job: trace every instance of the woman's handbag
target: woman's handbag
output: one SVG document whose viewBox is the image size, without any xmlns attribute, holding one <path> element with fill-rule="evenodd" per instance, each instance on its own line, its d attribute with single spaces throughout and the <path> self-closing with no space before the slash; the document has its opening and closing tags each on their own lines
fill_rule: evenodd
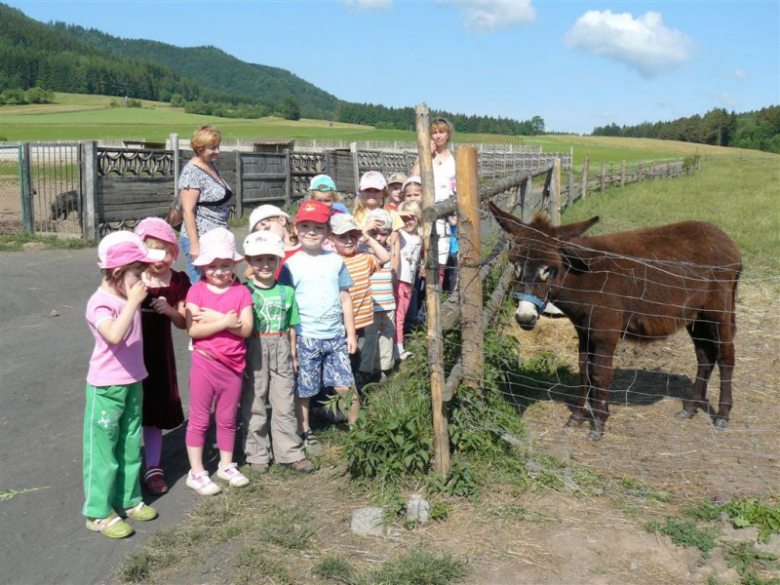
<svg viewBox="0 0 780 585">
<path fill-rule="evenodd" d="M 177 193 L 164 220 L 176 230 L 181 228 L 183 221 L 183 216 L 181 206 L 181 200 Z"/>
</svg>

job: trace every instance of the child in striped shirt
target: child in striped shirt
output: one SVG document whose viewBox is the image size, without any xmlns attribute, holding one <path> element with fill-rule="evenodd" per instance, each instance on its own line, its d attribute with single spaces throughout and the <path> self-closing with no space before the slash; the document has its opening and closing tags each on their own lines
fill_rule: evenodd
<svg viewBox="0 0 780 585">
<path fill-rule="evenodd" d="M 365 329 L 365 342 L 361 356 L 360 372 L 363 376 L 370 372 L 370 382 L 382 382 L 394 365 L 395 310 L 396 306 L 393 288 L 393 277 L 397 272 L 398 266 L 394 265 L 395 260 L 391 260 L 374 273 L 371 278 L 374 323 Z M 368 213 L 367 222 L 376 227 L 369 232 L 390 253 L 389 237 L 392 233 L 392 218 L 386 209 L 375 209 Z M 360 251 L 372 253 L 368 247 L 361 247 Z"/>
<path fill-rule="evenodd" d="M 350 356 L 352 369 L 357 387 L 361 389 L 366 378 L 370 377 L 370 372 L 361 372 L 361 353 L 365 344 L 365 329 L 372 324 L 374 319 L 373 300 L 370 279 L 374 273 L 390 260 L 390 253 L 370 234 L 376 231 L 376 222 L 369 224 L 362 231 L 357 225 L 353 216 L 348 214 L 335 214 L 330 218 L 331 238 L 335 251 L 342 257 L 354 284 L 349 290 L 353 308 L 358 350 Z M 359 252 L 359 244 L 364 244 L 373 254 Z"/>
</svg>

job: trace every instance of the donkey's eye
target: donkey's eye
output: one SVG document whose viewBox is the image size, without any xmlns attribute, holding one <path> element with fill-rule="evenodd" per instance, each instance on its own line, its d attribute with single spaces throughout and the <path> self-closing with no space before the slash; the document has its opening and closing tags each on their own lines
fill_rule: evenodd
<svg viewBox="0 0 780 585">
<path fill-rule="evenodd" d="M 550 277 L 554 277 L 556 271 L 554 267 L 549 267 L 543 266 L 545 267 L 540 267 L 538 274 L 539 274 L 539 280 L 542 282 L 546 282 Z"/>
</svg>

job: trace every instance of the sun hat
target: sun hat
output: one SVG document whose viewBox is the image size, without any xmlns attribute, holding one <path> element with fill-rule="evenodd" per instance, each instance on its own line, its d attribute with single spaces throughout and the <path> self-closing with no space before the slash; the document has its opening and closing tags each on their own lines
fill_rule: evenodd
<svg viewBox="0 0 780 585">
<path fill-rule="evenodd" d="M 117 231 L 109 234 L 102 239 L 98 247 L 98 266 L 102 269 L 110 269 L 122 267 L 137 262 L 152 263 L 162 261 L 166 254 L 166 250 L 154 250 L 147 247 L 139 236 L 129 231 Z"/>
<path fill-rule="evenodd" d="M 340 213 L 333 215 L 330 219 L 330 223 L 332 234 L 341 235 L 353 231 L 361 231 L 357 224 L 353 215 Z"/>
<path fill-rule="evenodd" d="M 406 188 L 407 185 L 414 183 L 422 185 L 421 178 L 421 177 L 416 175 L 412 175 L 408 177 L 407 177 L 402 186 L 402 190 Z"/>
<path fill-rule="evenodd" d="M 281 238 L 275 233 L 266 231 L 252 232 L 246 237 L 243 243 L 243 247 L 245 256 L 249 256 L 272 255 L 281 258 L 285 256 L 284 244 Z"/>
<path fill-rule="evenodd" d="M 235 237 L 230 231 L 222 227 L 208 231 L 199 238 L 200 255 L 191 263 L 196 266 L 207 266 L 217 259 L 229 259 L 237 262 L 243 260 L 243 256 L 236 252 Z"/>
<path fill-rule="evenodd" d="M 314 200 L 310 201 L 304 201 L 299 208 L 295 220 L 297 224 L 303 221 L 311 221 L 317 223 L 328 223 L 331 216 L 331 210 L 324 202 Z"/>
<path fill-rule="evenodd" d="M 309 189 L 307 190 L 330 191 L 337 191 L 336 185 L 333 179 L 329 176 L 324 174 L 320 174 L 313 177 L 310 182 Z"/>
<path fill-rule="evenodd" d="M 362 191 L 368 189 L 375 189 L 382 190 L 387 187 L 387 182 L 381 172 L 377 171 L 368 171 L 362 175 L 359 184 L 359 190 Z"/>
<path fill-rule="evenodd" d="M 406 174 L 400 173 L 396 173 L 391 175 L 387 181 L 388 186 L 389 185 L 397 183 L 403 184 L 408 178 Z"/>
<path fill-rule="evenodd" d="M 290 219 L 289 215 L 279 208 L 273 205 L 265 204 L 254 209 L 250 215 L 248 226 L 249 226 L 249 233 L 252 233 L 259 222 L 272 217 L 282 217 L 288 220 Z"/>
<path fill-rule="evenodd" d="M 392 218 L 389 212 L 385 209 L 373 209 L 366 215 L 366 225 L 370 224 L 377 220 L 382 223 L 377 228 L 383 231 L 392 229 Z"/>
<path fill-rule="evenodd" d="M 179 245 L 177 236 L 172 227 L 163 219 L 154 217 L 150 217 L 140 221 L 134 229 L 134 233 L 144 240 L 148 237 L 152 237 L 167 243 L 171 245 L 173 249 L 173 257 L 175 261 L 178 257 L 179 253 Z"/>
</svg>

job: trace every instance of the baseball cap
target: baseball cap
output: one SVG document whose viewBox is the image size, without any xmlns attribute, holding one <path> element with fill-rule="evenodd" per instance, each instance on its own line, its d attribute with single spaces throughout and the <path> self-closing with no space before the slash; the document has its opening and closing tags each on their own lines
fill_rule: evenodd
<svg viewBox="0 0 780 585">
<path fill-rule="evenodd" d="M 320 201 L 304 201 L 299 208 L 295 219 L 296 223 L 304 221 L 311 221 L 317 223 L 328 223 L 331 216 L 331 210 L 326 204 Z"/>
<path fill-rule="evenodd" d="M 117 231 L 109 234 L 102 239 L 98 247 L 98 266 L 102 269 L 110 269 L 122 267 L 137 262 L 152 263 L 162 261 L 166 254 L 165 250 L 152 250 L 145 245 L 139 236 L 129 231 Z"/>
<path fill-rule="evenodd" d="M 332 233 L 338 235 L 344 234 L 353 231 L 362 231 L 357 225 L 354 216 L 342 213 L 333 215 L 330 219 L 330 224 Z"/>
<path fill-rule="evenodd" d="M 407 175 L 400 173 L 396 173 L 392 175 L 391 174 L 387 182 L 388 185 L 392 184 L 397 183 L 403 184 L 407 179 Z"/>
<path fill-rule="evenodd" d="M 373 209 L 366 215 L 366 223 L 367 225 L 377 220 L 382 224 L 378 228 L 383 231 L 392 229 L 392 218 L 389 212 L 385 209 Z"/>
<path fill-rule="evenodd" d="M 359 190 L 373 189 L 384 190 L 387 186 L 387 182 L 382 174 L 378 171 L 368 171 L 362 175 L 359 184 Z"/>
<path fill-rule="evenodd" d="M 152 237 L 167 243 L 171 245 L 173 249 L 173 257 L 175 261 L 178 257 L 179 253 L 179 244 L 176 234 L 171 226 L 163 219 L 154 217 L 150 217 L 139 222 L 133 232 L 143 240 L 148 237 Z"/>
<path fill-rule="evenodd" d="M 407 178 L 402 185 L 402 189 L 405 189 L 408 184 L 414 183 L 422 185 L 421 178 L 420 176 L 412 175 L 408 177 Z"/>
<path fill-rule="evenodd" d="M 243 247 L 245 256 L 250 256 L 271 255 L 283 258 L 285 254 L 283 241 L 278 235 L 272 232 L 264 231 L 250 233 L 243 242 Z"/>
<path fill-rule="evenodd" d="M 236 252 L 235 237 L 230 231 L 222 227 L 208 231 L 199 238 L 200 255 L 191 263 L 196 266 L 207 266 L 217 259 L 229 259 L 237 262 L 243 260 L 243 256 Z"/>
<path fill-rule="evenodd" d="M 279 208 L 273 205 L 267 204 L 260 206 L 253 210 L 250 216 L 248 225 L 250 234 L 259 222 L 272 217 L 283 217 L 288 220 L 290 219 L 289 215 Z"/>
<path fill-rule="evenodd" d="M 307 190 L 330 191 L 336 191 L 337 189 L 334 180 L 329 176 L 324 174 L 320 174 L 313 177 L 310 182 L 309 189 Z"/>
</svg>

